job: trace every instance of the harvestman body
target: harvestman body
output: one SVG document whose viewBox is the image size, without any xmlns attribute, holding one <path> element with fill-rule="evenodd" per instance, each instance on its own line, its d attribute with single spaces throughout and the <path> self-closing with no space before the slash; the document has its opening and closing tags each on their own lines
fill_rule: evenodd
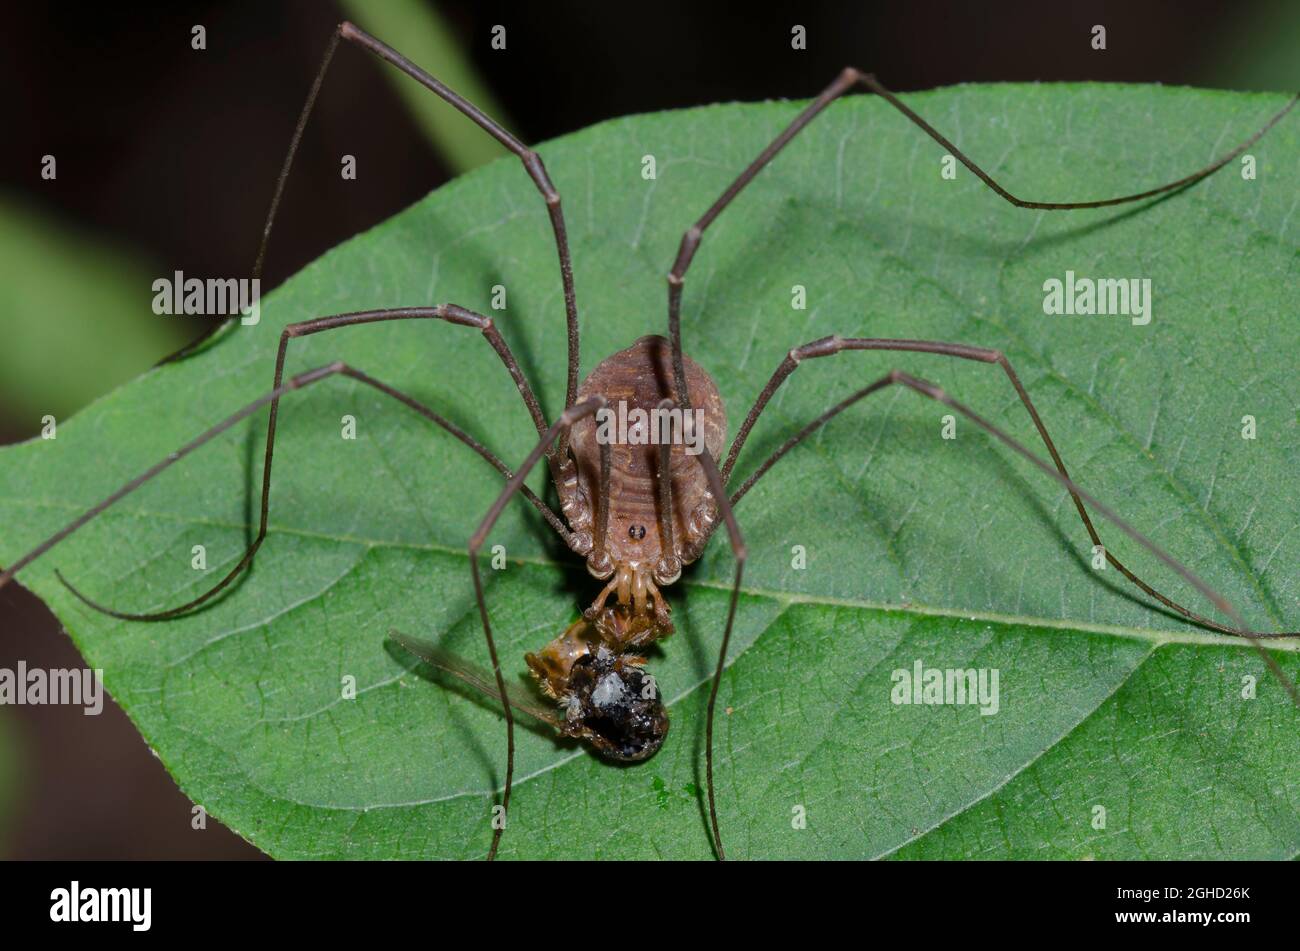
<svg viewBox="0 0 1300 951">
<path fill-rule="evenodd" d="M 713 778 L 713 714 L 732 629 L 747 551 L 732 509 L 764 473 L 829 419 L 891 385 L 903 385 L 960 413 L 1067 489 L 1094 546 L 1102 543 L 1088 510 L 1099 513 L 1193 586 L 1233 622 L 1227 625 L 1202 616 L 1157 591 L 1107 551 L 1109 563 L 1139 589 L 1172 611 L 1215 631 L 1248 639 L 1300 708 L 1300 693 L 1257 639 L 1296 635 L 1252 632 L 1220 594 L 1072 480 L 1042 419 L 1007 358 L 999 351 L 957 343 L 829 336 L 791 349 L 744 418 L 720 468 L 728 423 L 717 388 L 706 371 L 682 353 L 679 308 L 685 276 L 707 228 L 781 149 L 834 100 L 860 84 L 906 116 L 1000 197 L 1022 209 L 1060 210 L 1111 206 L 1173 192 L 1202 180 L 1245 151 L 1294 106 L 1296 97 L 1247 141 L 1209 166 L 1166 185 L 1118 198 L 1078 202 L 1031 202 L 1012 195 L 870 75 L 847 68 L 753 161 L 685 234 L 669 276 L 668 337 L 645 337 L 603 361 L 579 386 L 579 324 L 562 202 L 539 156 L 477 108 L 391 48 L 347 22 L 334 33 L 294 133 L 271 203 L 252 275 L 259 277 L 279 201 L 306 124 L 340 39 L 357 45 L 393 65 L 461 111 L 518 157 L 545 201 L 555 238 L 564 293 L 568 348 L 566 410 L 549 427 L 528 381 L 491 319 L 453 304 L 365 311 L 293 323 L 282 332 L 271 390 L 136 477 L 0 573 L 0 588 L 25 566 L 139 486 L 263 407 L 270 406 L 257 536 L 234 568 L 204 593 L 183 605 L 151 613 L 129 613 L 99 605 L 58 575 L 74 594 L 94 609 L 129 620 L 160 621 L 194 611 L 222 591 L 249 565 L 266 537 L 273 455 L 281 396 L 339 374 L 386 394 L 452 434 L 504 475 L 506 485 L 469 542 L 470 569 L 493 671 L 485 673 L 429 644 L 393 632 L 393 639 L 413 654 L 462 678 L 501 703 L 506 723 L 507 764 L 500 806 L 509 810 L 514 761 L 514 711 L 521 710 L 618 761 L 641 761 L 658 751 L 668 731 L 668 716 L 652 677 L 644 671 L 644 648 L 672 632 L 671 611 L 661 592 L 702 554 L 717 526 L 725 523 L 737 570 L 709 697 L 706 725 L 706 785 L 713 842 L 718 858 L 725 857 L 716 809 Z M 345 326 L 401 320 L 436 320 L 481 331 L 510 374 L 541 438 L 516 473 L 461 428 L 406 394 L 340 361 L 284 379 L 287 348 L 291 340 Z M 522 495 L 605 585 L 584 614 L 544 648 L 524 658 L 550 705 L 505 682 L 495 645 L 477 557 L 500 513 L 516 492 Z M 803 362 L 858 349 L 930 353 L 996 365 L 1014 388 L 1051 458 L 1045 460 L 933 384 L 896 369 L 825 410 L 773 453 L 733 492 L 726 491 L 739 451 L 772 395 Z M 640 411 L 697 411 L 704 432 L 697 455 L 678 442 L 619 441 L 601 437 L 596 413 L 620 402 Z M 522 483 L 544 457 L 560 504 L 560 515 Z M 504 825 L 495 823 L 488 858 L 495 857 Z"/>
</svg>

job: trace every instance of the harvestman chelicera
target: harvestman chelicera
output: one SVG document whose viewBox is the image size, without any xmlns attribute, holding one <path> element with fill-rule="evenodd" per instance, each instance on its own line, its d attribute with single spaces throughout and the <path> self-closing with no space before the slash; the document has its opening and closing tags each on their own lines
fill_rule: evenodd
<svg viewBox="0 0 1300 951">
<path fill-rule="evenodd" d="M 507 768 L 488 858 L 495 858 L 509 808 L 515 755 L 514 710 L 518 709 L 616 760 L 637 761 L 653 755 L 667 735 L 668 717 L 640 651 L 672 631 L 671 612 L 659 589 L 677 581 L 683 566 L 699 558 L 719 524 L 725 524 L 736 564 L 706 715 L 706 783 L 710 828 L 717 858 L 725 858 L 713 784 L 713 727 L 716 701 L 733 626 L 747 552 L 733 509 L 764 474 L 823 424 L 872 394 L 899 384 L 953 409 L 1066 488 L 1094 546 L 1103 544 L 1088 509 L 1100 514 L 1203 594 L 1231 623 L 1216 622 L 1163 595 L 1107 551 L 1108 563 L 1159 604 L 1213 631 L 1248 639 L 1300 708 L 1300 694 L 1258 639 L 1296 634 L 1251 632 L 1230 604 L 1201 579 L 1072 480 L 1039 413 L 1008 359 L 998 350 L 947 342 L 829 336 L 791 349 L 749 409 L 719 468 L 726 431 L 725 410 L 713 380 L 681 349 L 680 306 L 685 277 L 706 230 L 781 149 L 836 99 L 860 85 L 906 116 L 1001 198 L 1020 208 L 1044 210 L 1099 208 L 1152 198 L 1191 186 L 1239 156 L 1294 107 L 1296 96 L 1254 135 L 1215 162 L 1174 182 L 1122 197 L 1078 202 L 1027 201 L 1011 194 L 872 76 L 848 67 L 775 138 L 684 234 L 668 279 L 668 337 L 645 337 L 601 363 L 579 384 L 579 320 L 562 202 L 539 155 L 462 97 L 385 44 L 346 21 L 335 30 L 302 111 L 276 184 L 252 273 L 259 278 L 278 206 L 301 138 L 340 40 L 355 44 L 391 64 L 455 107 L 520 159 L 547 206 L 558 254 L 566 315 L 568 360 L 565 411 L 549 426 L 527 378 L 491 319 L 451 303 L 348 313 L 289 324 L 281 334 L 271 390 L 143 472 L 0 573 L 0 588 L 26 565 L 141 485 L 258 410 L 269 405 L 258 532 L 237 564 L 205 593 L 175 608 L 149 613 L 121 612 L 97 603 L 59 576 L 71 592 L 94 610 L 132 621 L 160 621 L 184 615 L 210 601 L 248 567 L 267 535 L 273 454 L 280 397 L 329 377 L 345 376 L 388 395 L 452 434 L 498 470 L 507 482 L 468 543 L 473 586 L 492 668 L 485 673 L 429 644 L 392 632 L 393 639 L 417 657 L 448 670 L 501 703 L 507 734 Z M 539 442 L 515 472 L 461 428 L 408 395 L 341 361 L 283 379 L 289 341 L 340 327 L 397 320 L 439 320 L 481 331 L 508 371 L 539 434 Z M 492 527 L 514 494 L 520 492 L 605 587 L 582 617 L 527 661 L 541 690 L 558 708 L 506 684 L 497 654 L 477 558 Z M 1050 456 L 1050 464 L 936 385 L 896 369 L 824 411 L 778 448 L 728 497 L 734 464 L 754 425 L 778 388 L 805 361 L 857 349 L 937 354 L 998 366 L 1012 385 Z M 595 416 L 616 398 L 644 411 L 694 410 L 703 420 L 702 448 L 693 456 L 669 439 L 619 443 L 601 437 Z M 523 483 L 531 469 L 545 457 L 561 515 Z"/>
</svg>

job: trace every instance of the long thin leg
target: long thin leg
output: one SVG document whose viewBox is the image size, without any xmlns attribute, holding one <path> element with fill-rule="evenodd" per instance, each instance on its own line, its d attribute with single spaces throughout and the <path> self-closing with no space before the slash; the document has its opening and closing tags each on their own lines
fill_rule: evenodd
<svg viewBox="0 0 1300 951">
<path fill-rule="evenodd" d="M 1262 638 L 1296 636 L 1296 634 L 1261 634 L 1247 630 L 1243 619 L 1226 599 L 1180 562 L 1128 523 L 1111 509 L 1075 483 L 1068 477 L 971 409 L 950 396 L 938 386 L 900 371 L 893 371 L 890 381 L 900 383 L 957 411 L 1068 489 L 1073 497 L 1088 504 L 1191 584 L 1236 624 L 1236 628 L 1218 628 L 1229 634 L 1246 638 L 1288 693 L 1296 707 L 1300 710 L 1300 690 L 1286 675 L 1268 650 L 1264 649 L 1259 642 Z"/>
<path fill-rule="evenodd" d="M 262 230 L 251 274 L 252 280 L 261 282 L 266 255 L 273 227 L 290 171 L 304 132 L 339 42 L 339 32 L 337 28 L 331 36 L 326 52 L 318 69 L 293 132 L 288 150 L 275 183 L 273 194 Z M 160 364 L 176 361 L 189 355 L 211 338 L 212 334 L 205 334 L 161 360 Z M 227 318 L 218 325 L 217 330 L 232 322 L 233 318 Z"/>
<path fill-rule="evenodd" d="M 1287 676 L 1270 652 L 1259 643 L 1262 637 L 1295 635 L 1262 635 L 1246 630 L 1244 622 L 1228 601 L 1190 570 L 1064 474 L 1062 467 L 1049 464 L 1002 430 L 933 384 L 895 369 L 885 376 L 856 392 L 816 419 L 774 453 L 732 498 L 726 510 L 729 519 L 732 507 L 764 472 L 795 445 L 829 419 L 866 397 L 895 384 L 900 384 L 954 409 L 1065 487 L 1075 499 L 1085 502 L 1191 584 L 1236 624 L 1238 629 L 1224 628 L 1228 632 L 1245 637 L 1286 691 L 1296 707 L 1300 710 L 1300 690 Z M 719 857 L 723 857 L 714 804 L 711 764 L 713 704 L 723 667 L 739 585 L 740 570 L 738 565 L 736 586 L 733 590 L 731 611 L 710 699 L 708 726 L 708 781 L 710 810 Z M 724 499 L 723 489 L 710 483 L 714 499 Z"/>
<path fill-rule="evenodd" d="M 1212 174 L 1246 150 L 1292 109 L 1300 95 L 1294 96 L 1282 110 L 1272 117 L 1254 135 L 1214 162 L 1173 182 L 1125 196 L 1087 201 L 1045 202 L 1020 199 L 1010 193 L 952 143 L 877 81 L 874 75 L 848 67 L 764 149 L 683 236 L 675 262 L 668 276 L 669 337 L 672 344 L 675 386 L 681 403 L 689 406 L 680 339 L 680 302 L 684 279 L 705 231 L 730 203 L 785 146 L 832 102 L 859 84 L 880 96 L 942 146 L 999 196 L 1018 207 L 1042 210 L 1062 210 L 1107 207 L 1136 201 L 1184 188 Z"/>
<path fill-rule="evenodd" d="M 440 305 L 430 308 L 403 308 L 357 312 L 305 321 L 290 325 L 282 331 L 271 389 L 280 388 L 289 342 L 293 339 L 347 326 L 396 320 L 439 319 L 458 325 L 477 328 L 483 333 L 510 373 L 539 431 L 544 431 L 545 425 L 536 399 L 510 350 L 490 319 L 454 305 Z M 119 611 L 96 603 L 78 590 L 60 575 L 60 579 L 75 595 L 92 608 L 121 619 L 141 621 L 159 621 L 173 618 L 199 607 L 230 585 L 250 564 L 265 539 L 268 528 L 271 479 L 278 420 L 279 399 L 271 399 L 264 459 L 258 532 L 237 564 L 216 583 L 197 597 L 181 605 L 158 612 L 136 613 Z M 477 451 L 500 471 L 507 471 L 502 463 L 441 416 L 409 396 L 386 386 L 380 386 L 385 392 L 449 431 Z M 529 491 L 530 499 L 569 547 L 582 548 L 586 542 L 567 530 L 559 518 Z"/>
<path fill-rule="evenodd" d="M 478 564 L 478 555 L 489 533 L 514 493 L 520 490 L 529 472 L 562 434 L 567 433 L 574 423 L 592 414 L 605 405 L 604 398 L 594 397 L 578 404 L 568 407 L 555 423 L 544 432 L 539 442 L 501 492 L 471 538 L 468 547 L 474 589 L 498 691 L 501 698 L 507 727 L 507 767 L 502 799 L 502 821 L 494 824 L 494 831 L 487 859 L 491 862 L 495 858 L 508 815 L 512 789 L 515 747 L 513 715 L 493 636 Z"/>
<path fill-rule="evenodd" d="M 730 502 L 727 497 L 722 477 L 708 449 L 704 447 L 698 457 L 708 480 L 711 494 L 720 511 L 722 522 L 726 525 L 736 567 L 725 626 L 708 700 L 706 719 L 706 786 L 709 811 L 714 843 L 718 860 L 726 860 L 717 814 L 713 766 L 713 740 L 716 702 L 733 628 L 745 563 L 747 559 L 747 548 Z"/>
<path fill-rule="evenodd" d="M 974 420 L 987 431 L 1041 468 L 1046 465 L 1020 443 L 949 397 L 939 388 L 899 371 L 893 372 L 857 391 L 817 417 L 772 453 L 730 498 L 734 507 L 758 480 L 792 449 L 832 418 L 868 396 L 894 383 L 902 383 L 923 394 L 952 406 Z M 1196 587 L 1221 610 L 1240 623 L 1240 618 L 1227 602 L 1174 559 L 1138 534 L 1116 515 L 1074 484 L 1070 479 L 1043 427 L 1040 431 L 1049 447 L 1057 470 L 1051 474 L 1064 484 L 1081 509 L 1083 501 L 1093 505 L 1109 519 Z M 1196 614 L 1154 592 L 1160 600 L 1186 616 L 1222 633 L 1254 640 L 1300 636 L 1300 632 L 1269 633 L 1230 628 Z M 1290 693 L 1296 698 L 1295 689 L 1269 659 L 1269 666 L 1280 677 Z M 1150 589 L 1125 569 L 1121 570 L 1145 590 Z M 1119 565 L 1107 550 L 1108 564 Z M 1094 544 L 1101 544 L 1093 529 Z M 1091 519 L 1085 519 L 1085 524 L 1092 528 Z"/>
<path fill-rule="evenodd" d="M 570 252 L 560 195 L 554 186 L 539 155 L 474 105 L 424 70 L 412 63 L 395 50 L 346 20 L 338 28 L 336 35 L 361 47 L 389 63 L 437 95 L 465 115 L 520 159 L 526 171 L 546 203 L 558 253 L 566 312 L 568 355 L 566 395 L 566 407 L 573 405 L 577 396 L 579 364 L 579 326 Z M 566 433 L 560 446 L 568 442 Z"/>
<path fill-rule="evenodd" d="M 275 403 L 285 394 L 302 389 L 329 376 L 342 374 L 399 400 L 445 428 L 475 450 L 509 478 L 513 477 L 508 468 L 493 454 L 454 425 L 399 391 L 340 361 L 290 377 L 287 382 L 279 383 L 271 390 L 204 432 L 112 493 L 20 558 L 0 574 L 0 589 L 9 583 L 17 573 L 86 524 L 147 482 L 266 405 Z M 520 489 L 558 531 L 564 531 L 558 517 L 525 486 Z M 130 619 L 137 617 L 112 612 L 91 602 L 73 588 L 74 594 L 98 610 Z"/>
<path fill-rule="evenodd" d="M 598 579 L 605 579 L 614 572 L 615 566 L 608 553 L 607 544 L 610 510 L 611 448 L 607 440 L 599 440 L 599 482 L 597 490 L 597 511 L 593 543 L 587 562 L 590 572 Z"/>
<path fill-rule="evenodd" d="M 741 485 L 730 497 L 731 504 L 736 507 L 754 484 L 782 458 L 832 418 L 888 384 L 888 378 L 883 378 L 855 392 L 818 416 L 785 442 L 766 459 Z"/>
<path fill-rule="evenodd" d="M 729 478 L 739 453 L 755 422 L 775 392 L 794 371 L 802 360 L 833 355 L 846 350 L 877 350 L 931 353 L 997 365 L 1002 368 L 1032 420 L 1058 472 L 1068 480 L 1069 474 L 1055 444 L 1033 402 L 1010 363 L 1000 350 L 958 344 L 928 341 L 867 338 L 842 338 L 830 336 L 791 350 L 763 389 L 741 426 L 731 447 L 722 471 L 724 478 Z M 1278 637 L 1300 636 L 1300 632 L 1263 633 L 1231 628 L 1193 611 L 1163 594 L 1132 571 L 1106 548 L 1107 560 L 1128 580 L 1146 594 L 1190 620 L 1216 631 L 1233 636 Z M 821 416 L 784 445 L 745 483 L 732 499 L 733 505 L 772 464 L 818 427 L 869 393 L 869 388 L 854 394 Z M 1102 541 L 1081 497 L 1071 492 L 1076 509 L 1094 545 L 1102 546 Z"/>
<path fill-rule="evenodd" d="M 731 508 L 758 477 L 791 448 L 826 421 L 862 399 L 895 384 L 901 384 L 928 398 L 936 400 L 958 412 L 1065 487 L 1075 499 L 1084 501 L 1190 583 L 1238 625 L 1240 630 L 1226 629 L 1245 637 L 1286 691 L 1296 707 L 1300 710 L 1300 690 L 1287 676 L 1270 652 L 1259 643 L 1261 635 L 1247 631 L 1242 619 L 1228 601 L 1191 571 L 1068 477 L 1060 466 L 1054 467 L 1006 433 L 932 383 L 896 370 L 858 391 L 813 421 L 769 458 L 755 475 L 742 486 L 725 509 L 728 519 L 732 519 Z M 740 567 L 738 558 L 737 581 L 733 589 L 731 610 L 710 698 L 708 718 L 708 785 L 710 812 L 719 858 L 723 858 L 714 802 L 711 764 L 713 705 L 722 671 L 739 587 Z M 715 499 L 726 500 L 719 479 L 710 485 Z"/>
<path fill-rule="evenodd" d="M 662 431 L 657 434 L 659 445 L 657 482 L 660 524 L 660 541 L 661 559 L 654 567 L 657 583 L 667 586 L 677 580 L 681 572 L 681 561 L 676 552 L 671 474 L 671 439 Z M 677 406 L 671 398 L 664 398 L 658 405 L 661 420 L 669 419 L 668 414 Z"/>
<path fill-rule="evenodd" d="M 579 326 L 570 252 L 560 196 L 550 179 L 539 155 L 467 100 L 393 49 L 349 22 L 345 21 L 334 30 L 294 130 L 285 159 L 277 179 L 259 243 L 252 274 L 255 279 L 260 279 L 273 227 L 287 181 L 302 138 L 340 39 L 353 43 L 392 65 L 452 105 L 519 158 L 545 201 L 552 226 L 559 259 L 565 304 L 568 347 L 568 374 L 566 392 L 566 406 L 574 404 L 578 386 L 579 352 Z M 183 357 L 198 346 L 198 341 L 169 356 L 164 362 Z"/>
</svg>

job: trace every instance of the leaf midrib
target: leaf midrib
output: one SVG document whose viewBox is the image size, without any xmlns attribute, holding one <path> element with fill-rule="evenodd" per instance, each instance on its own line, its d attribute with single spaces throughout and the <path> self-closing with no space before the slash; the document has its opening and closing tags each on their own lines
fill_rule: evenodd
<svg viewBox="0 0 1300 951">
<path fill-rule="evenodd" d="M 1300 638 L 1273 638 L 1256 641 L 1211 632 L 1190 630 L 1175 631 L 986 611 L 951 608 L 914 602 L 902 603 L 799 593 L 742 585 L 740 594 L 775 601 L 782 611 L 795 604 L 810 604 L 930 617 L 956 618 L 968 621 L 1014 625 L 1051 631 L 1063 630 L 1123 637 L 1148 642 L 1158 646 L 1166 644 L 1210 645 L 1249 648 L 1253 642 L 1267 649 L 1300 653 Z M 367 550 L 382 549 L 430 552 L 469 559 L 468 550 L 432 542 L 426 543 L 342 535 L 268 523 L 267 533 L 364 546 Z M 116 516 L 186 525 L 199 525 L 233 531 L 245 530 L 247 525 L 211 519 L 181 517 L 167 513 L 133 510 L 129 512 L 118 512 Z M 730 583 L 699 579 L 682 579 L 682 587 L 731 592 Z M 512 555 L 510 560 L 539 567 L 562 569 L 563 563 L 544 557 Z M 83 511 L 80 506 L 40 500 L 12 500 L 20 504 L 65 511 Z"/>
</svg>

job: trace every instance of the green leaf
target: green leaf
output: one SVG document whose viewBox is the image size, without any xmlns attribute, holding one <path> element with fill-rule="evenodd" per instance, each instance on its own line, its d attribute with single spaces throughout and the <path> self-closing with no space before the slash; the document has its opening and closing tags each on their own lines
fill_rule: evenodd
<svg viewBox="0 0 1300 951">
<path fill-rule="evenodd" d="M 752 552 L 720 702 L 716 792 L 729 853 L 738 857 L 1291 857 L 1300 852 L 1300 742 L 1296 711 L 1248 644 L 1208 634 L 1154 609 L 1111 571 L 1093 571 L 1089 541 L 1061 488 L 959 421 L 955 441 L 939 438 L 944 407 L 892 388 L 840 417 L 763 479 L 737 510 Z M 941 339 L 1002 348 L 1018 369 L 1076 478 L 1222 591 L 1258 630 L 1300 626 L 1294 301 L 1300 116 L 1289 116 L 1253 148 L 1259 177 L 1244 180 L 1236 163 L 1187 191 L 1140 207 L 1050 214 L 1010 208 L 965 171 L 943 180 L 940 149 L 880 100 L 855 96 L 813 123 L 709 230 L 684 288 L 686 347 L 717 380 L 734 426 L 790 347 L 830 334 Z M 462 445 L 373 391 L 336 378 L 285 398 L 269 533 L 250 576 L 210 609 L 163 625 L 120 622 L 88 611 L 54 581 L 54 568 L 121 610 L 156 610 L 190 599 L 239 558 L 255 513 L 265 415 L 261 413 L 119 504 L 20 575 L 50 605 L 188 795 L 274 857 L 474 857 L 483 855 L 505 758 L 502 719 L 483 702 L 423 678 L 383 642 L 393 627 L 486 665 L 464 546 L 502 482 Z M 451 301 L 489 314 L 492 285 L 509 288 L 498 323 L 554 417 L 564 390 L 563 306 L 545 209 L 513 159 L 477 170 L 315 262 L 266 301 L 262 319 L 185 362 L 153 370 L 41 439 L 0 452 L 0 562 L 9 562 L 115 487 L 268 387 L 279 330 L 290 321 L 366 308 Z M 583 369 L 665 323 L 665 279 L 682 232 L 798 110 L 797 103 L 721 106 L 611 121 L 540 149 L 564 197 L 583 321 Z M 679 629 L 649 661 L 674 717 L 666 747 L 648 763 L 621 769 L 521 728 L 506 857 L 707 857 L 701 718 L 734 564 L 722 537 L 670 592 Z M 1129 192 L 1180 177 L 1252 134 L 1286 99 L 1158 87 L 994 85 L 909 95 L 906 100 L 1021 197 L 1077 201 Z M 348 328 L 293 343 L 290 373 L 342 359 L 431 404 L 516 465 L 534 442 L 527 414 L 495 355 L 474 330 L 428 322 Z M 804 364 L 773 400 L 736 467 L 742 477 L 807 420 L 894 365 L 932 379 L 1027 442 L 1036 435 L 997 368 L 924 355 L 852 353 Z M 488 542 L 507 546 L 509 569 L 485 572 L 494 626 L 510 678 L 525 679 L 522 655 L 560 632 L 599 588 L 522 501 L 510 507 Z M 1043 282 L 1066 274 L 1152 280 L 1153 320 L 1043 314 Z M 925 667 L 997 669 L 1000 708 L 892 704 L 893 671 Z M 1173 596 L 1201 609 L 1194 592 L 1104 524 L 1113 552 Z M 1289 677 L 1300 676 L 1294 642 L 1271 646 Z M 207 546 L 208 571 L 190 569 L 195 544 Z M 342 415 L 357 417 L 357 440 L 340 439 Z M 792 285 L 807 287 L 807 310 L 791 309 Z M 645 154 L 657 157 L 657 180 L 640 177 Z M 1244 415 L 1257 419 L 1258 439 L 1240 437 Z M 792 569 L 792 546 L 805 546 L 807 569 Z M 1243 700 L 1243 678 L 1257 678 L 1258 697 Z"/>
</svg>

